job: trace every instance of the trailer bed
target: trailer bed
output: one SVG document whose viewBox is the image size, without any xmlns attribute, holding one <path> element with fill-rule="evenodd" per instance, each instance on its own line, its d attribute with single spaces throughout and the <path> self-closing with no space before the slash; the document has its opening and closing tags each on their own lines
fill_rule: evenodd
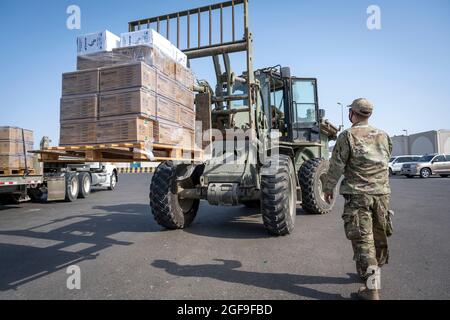
<svg viewBox="0 0 450 320">
<path fill-rule="evenodd" d="M 108 144 L 50 147 L 42 150 L 30 151 L 33 153 L 40 154 L 40 162 L 53 163 L 75 163 L 98 162 L 122 163 L 133 162 L 157 162 L 170 160 L 175 161 L 191 161 L 193 162 L 202 161 L 203 157 L 203 151 L 199 149 L 176 146 L 157 144 L 149 144 L 141 142 L 139 143 L 124 143 Z"/>
</svg>

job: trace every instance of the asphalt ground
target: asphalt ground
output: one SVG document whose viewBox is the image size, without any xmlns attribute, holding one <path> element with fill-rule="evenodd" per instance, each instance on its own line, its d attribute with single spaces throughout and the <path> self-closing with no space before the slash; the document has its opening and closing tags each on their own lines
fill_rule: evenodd
<svg viewBox="0 0 450 320">
<path fill-rule="evenodd" d="M 121 175 L 117 189 L 113 191 L 97 190 L 89 198 L 72 203 L 59 202 L 43 204 L 25 203 L 18 205 L 0 206 L 0 299 L 266 299 L 349 299 L 351 294 L 360 287 L 355 272 L 350 241 L 345 238 L 342 221 L 343 199 L 339 198 L 333 213 L 323 216 L 310 216 L 299 210 L 294 234 L 276 239 L 267 235 L 257 210 L 240 207 L 213 207 L 203 202 L 196 219 L 190 229 L 175 231 L 165 231 L 154 222 L 149 207 L 148 192 L 151 174 Z M 450 299 L 449 265 L 450 261 L 450 178 L 412 179 L 392 178 L 392 207 L 395 211 L 395 234 L 390 240 L 390 263 L 382 269 L 382 299 Z M 81 289 L 69 290 L 67 268 L 72 265 L 79 266 L 81 274 Z"/>
</svg>

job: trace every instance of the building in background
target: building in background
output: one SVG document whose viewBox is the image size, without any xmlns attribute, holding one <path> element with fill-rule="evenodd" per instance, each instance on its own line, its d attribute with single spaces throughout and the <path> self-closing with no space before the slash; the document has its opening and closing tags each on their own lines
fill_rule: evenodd
<svg viewBox="0 0 450 320">
<path fill-rule="evenodd" d="M 395 136 L 391 138 L 393 143 L 393 156 L 408 155 L 414 154 L 415 155 L 431 154 L 433 153 L 450 154 L 450 130 L 434 130 L 410 135 L 408 136 L 403 135 L 399 136 Z"/>
</svg>

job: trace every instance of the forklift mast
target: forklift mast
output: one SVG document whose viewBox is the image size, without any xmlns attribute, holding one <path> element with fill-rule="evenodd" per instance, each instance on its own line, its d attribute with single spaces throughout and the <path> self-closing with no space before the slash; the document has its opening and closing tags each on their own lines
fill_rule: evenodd
<svg viewBox="0 0 450 320">
<path fill-rule="evenodd" d="M 171 26 L 176 25 L 174 44 L 187 55 L 189 60 L 208 57 L 212 57 L 216 74 L 217 86 L 214 94 L 211 98 L 217 109 L 230 108 L 232 101 L 241 100 L 247 101 L 250 111 L 255 102 L 255 97 L 251 94 L 252 88 L 255 84 L 253 64 L 253 39 L 249 27 L 249 17 L 248 0 L 234 0 L 201 7 L 145 19 L 129 22 L 129 32 L 145 29 L 154 28 L 158 32 L 165 35 L 167 39 L 171 39 Z M 230 64 L 229 53 L 246 52 L 246 63 L 245 78 L 237 77 L 233 72 Z M 238 36 L 237 10 L 243 10 L 243 36 Z M 236 82 L 247 87 L 246 94 L 233 95 L 233 87 Z M 202 42 L 202 23 L 207 17 L 209 36 Z M 232 30 L 224 30 L 224 20 L 225 12 L 227 17 L 231 17 L 231 22 L 227 24 Z M 222 56 L 225 72 L 222 73 L 219 57 Z M 215 35 L 213 31 L 219 25 L 219 35 Z M 225 41 L 225 37 L 231 32 L 231 39 Z M 163 23 L 166 27 L 165 34 L 161 27 Z M 191 38 L 196 29 L 196 37 Z M 220 21 L 217 25 L 217 17 Z"/>
</svg>

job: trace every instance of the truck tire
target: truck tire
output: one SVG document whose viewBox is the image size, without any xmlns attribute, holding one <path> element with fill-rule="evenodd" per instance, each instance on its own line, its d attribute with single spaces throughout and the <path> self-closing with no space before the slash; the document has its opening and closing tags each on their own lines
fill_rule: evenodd
<svg viewBox="0 0 450 320">
<path fill-rule="evenodd" d="M 150 207 L 156 221 L 160 226 L 170 230 L 183 229 L 189 226 L 195 218 L 199 208 L 200 200 L 179 199 L 177 192 L 176 179 L 176 167 L 172 161 L 167 161 L 161 163 L 157 168 L 152 178 L 150 189 Z"/>
<path fill-rule="evenodd" d="M 334 196 L 331 205 L 326 202 L 323 190 L 323 180 L 329 168 L 329 161 L 319 158 L 315 158 L 305 162 L 301 167 L 299 171 L 299 180 L 302 192 L 302 206 L 305 211 L 310 214 L 328 214 L 332 209 L 336 200 L 336 196 Z"/>
<path fill-rule="evenodd" d="M 68 202 L 74 202 L 78 197 L 80 186 L 78 178 L 76 173 L 67 173 L 66 176 L 66 180 L 65 201 Z"/>
<path fill-rule="evenodd" d="M 290 158 L 284 155 L 279 155 L 279 159 L 271 161 L 273 166 L 273 161 L 277 161 L 278 165 L 273 172 L 261 175 L 261 212 L 264 225 L 269 234 L 275 236 L 284 236 L 292 233 L 295 227 L 296 209 L 296 204 L 297 200 L 295 172 L 294 167 Z"/>
<path fill-rule="evenodd" d="M 85 172 L 81 172 L 78 177 L 79 181 L 79 193 L 78 197 L 81 198 L 88 198 L 91 192 L 92 180 L 92 179 L 89 173 Z"/>
<path fill-rule="evenodd" d="M 117 177 L 117 173 L 114 171 L 110 178 L 110 187 L 109 185 L 108 190 L 113 191 L 115 188 L 117 184 L 118 179 Z"/>
</svg>

